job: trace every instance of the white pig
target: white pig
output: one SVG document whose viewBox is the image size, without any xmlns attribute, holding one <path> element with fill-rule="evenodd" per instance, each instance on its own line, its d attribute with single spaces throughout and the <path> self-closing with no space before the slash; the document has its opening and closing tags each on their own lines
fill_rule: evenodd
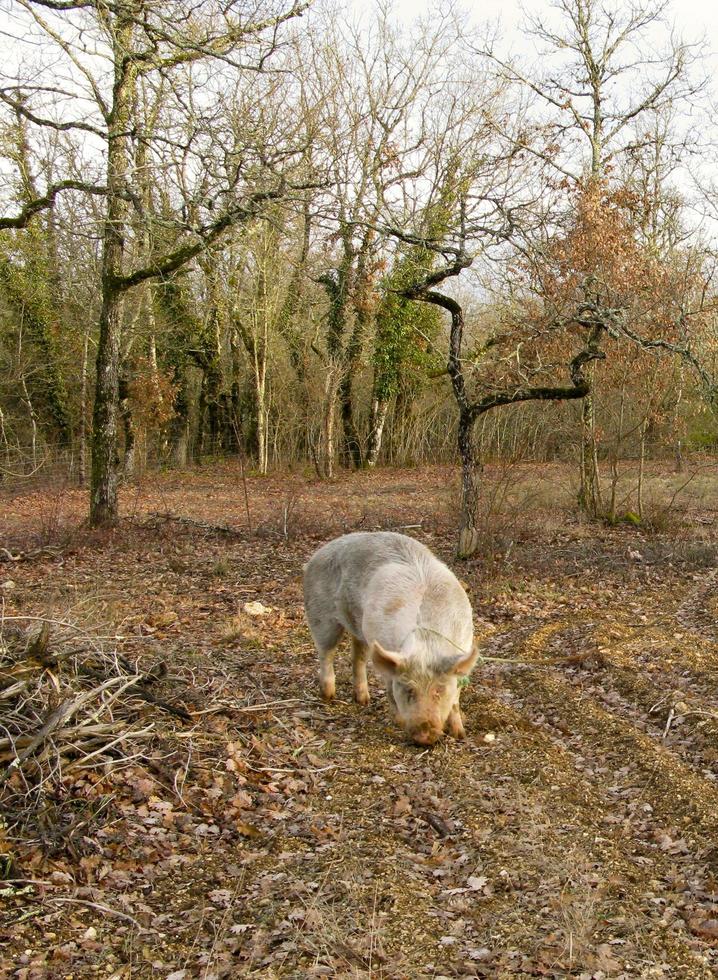
<svg viewBox="0 0 718 980">
<path fill-rule="evenodd" d="M 472 610 L 467 595 L 455 575 L 420 542 L 395 532 L 359 533 L 344 535 L 319 548 L 304 567 L 304 597 L 306 617 L 320 658 L 320 692 L 327 701 L 335 696 L 334 654 L 345 631 L 352 642 L 354 699 L 364 706 L 369 700 L 366 665 L 369 656 L 386 683 L 388 697 L 398 722 L 414 742 L 424 746 L 436 743 L 445 729 L 456 739 L 465 735 L 459 705 L 459 678 L 468 676 L 479 655 L 473 644 Z"/>
</svg>

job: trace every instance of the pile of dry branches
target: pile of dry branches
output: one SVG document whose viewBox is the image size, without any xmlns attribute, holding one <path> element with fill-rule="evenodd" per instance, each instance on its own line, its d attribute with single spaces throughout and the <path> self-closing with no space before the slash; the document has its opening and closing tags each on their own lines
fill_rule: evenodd
<svg viewBox="0 0 718 980">
<path fill-rule="evenodd" d="M 43 835 L 47 829 L 43 816 L 52 808 L 58 823 L 57 808 L 71 796 L 72 777 L 90 769 L 108 771 L 140 759 L 148 753 L 155 734 L 155 719 L 146 711 L 148 703 L 185 720 L 191 720 L 187 712 L 156 697 L 149 688 L 167 672 L 163 662 L 142 673 L 119 653 L 109 638 L 98 637 L 71 623 L 18 617 L 0 618 L 0 806 L 10 827 L 23 828 L 26 836 Z"/>
</svg>

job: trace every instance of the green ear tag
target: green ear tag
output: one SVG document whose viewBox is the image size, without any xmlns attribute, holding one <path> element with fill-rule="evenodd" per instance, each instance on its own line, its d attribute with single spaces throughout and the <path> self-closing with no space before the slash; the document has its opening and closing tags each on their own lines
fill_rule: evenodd
<svg viewBox="0 0 718 980">
<path fill-rule="evenodd" d="M 468 676 L 462 676 L 457 679 L 457 687 L 462 688 L 469 685 L 470 680 Z"/>
</svg>

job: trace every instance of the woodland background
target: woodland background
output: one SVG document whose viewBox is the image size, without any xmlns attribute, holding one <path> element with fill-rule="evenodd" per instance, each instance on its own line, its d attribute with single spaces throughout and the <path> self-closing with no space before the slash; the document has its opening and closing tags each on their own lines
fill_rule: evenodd
<svg viewBox="0 0 718 980">
<path fill-rule="evenodd" d="M 115 521 L 120 483 L 148 467 L 185 465 L 209 456 L 237 454 L 257 473 L 298 465 L 330 478 L 338 466 L 354 468 L 453 460 L 458 442 L 464 473 L 460 551 L 472 553 L 482 461 L 494 459 L 564 460 L 575 466 L 579 507 L 611 520 L 643 518 L 642 461 L 710 452 L 716 447 L 716 187 L 710 40 L 684 42 L 672 26 L 672 8 L 661 1 L 608 6 L 589 0 L 558 0 L 524 25 L 536 59 L 511 59 L 495 29 L 472 23 L 457 7 L 408 25 L 383 6 L 351 13 L 321 5 L 117 2 L 106 6 L 86 0 L 15 0 L 5 3 L 7 63 L 0 91 L 4 215 L 0 222 L 0 473 L 7 485 L 50 467 L 91 488 L 91 522 Z M 624 458 L 639 462 L 634 490 L 616 499 L 618 471 Z"/>
</svg>

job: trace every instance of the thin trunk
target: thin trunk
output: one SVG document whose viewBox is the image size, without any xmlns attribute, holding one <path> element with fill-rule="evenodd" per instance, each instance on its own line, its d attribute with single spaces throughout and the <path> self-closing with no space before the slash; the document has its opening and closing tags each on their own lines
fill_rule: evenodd
<svg viewBox="0 0 718 980">
<path fill-rule="evenodd" d="M 595 429 L 595 412 L 593 396 L 590 392 L 584 398 L 582 404 L 581 435 L 581 483 L 579 495 L 579 506 L 594 518 L 600 513 L 602 505 L 601 499 L 600 476 Z"/>
<path fill-rule="evenodd" d="M 648 427 L 648 417 L 641 422 L 640 437 L 639 470 L 638 474 L 637 497 L 637 513 L 640 520 L 643 521 L 644 512 L 643 505 L 643 491 L 645 463 L 646 438 Z"/>
<path fill-rule="evenodd" d="M 5 425 L 5 416 L 0 405 L 0 439 L 4 445 L 5 457 L 8 464 L 10 463 L 10 448 Z M 2 479 L 2 473 L 0 473 L 0 479 Z"/>
<path fill-rule="evenodd" d="M 131 479 L 134 474 L 136 458 L 136 435 L 129 397 L 129 385 L 127 377 L 123 374 L 120 378 L 119 383 L 118 395 L 124 438 L 124 453 L 122 463 L 122 479 Z"/>
<path fill-rule="evenodd" d="M 32 428 L 32 466 L 34 470 L 37 466 L 37 439 L 38 431 L 37 418 L 31 398 L 27 386 L 24 372 L 21 376 L 21 381 L 24 399 L 28 412 Z"/>
<path fill-rule="evenodd" d="M 83 342 L 83 349 L 81 367 L 81 387 L 79 433 L 79 448 L 78 481 L 80 486 L 85 486 L 87 479 L 87 429 L 88 407 L 87 401 L 88 397 L 88 371 L 89 327 L 85 332 Z"/>
<path fill-rule="evenodd" d="M 266 405 L 266 388 L 264 376 L 257 372 L 255 387 L 257 434 L 258 468 L 261 475 L 266 475 L 268 471 L 268 425 L 269 415 Z"/>
<path fill-rule="evenodd" d="M 72 425 L 66 386 L 60 369 L 58 354 L 46 305 L 34 295 L 38 288 L 26 279 L 24 272 L 2 255 L 0 261 L 0 283 L 5 301 L 18 317 L 32 344 L 37 348 L 41 361 L 41 371 L 42 393 L 55 426 L 59 445 L 63 448 L 70 447 L 72 439 Z"/>
<path fill-rule="evenodd" d="M 459 558 L 469 558 L 478 550 L 480 534 L 478 525 L 479 501 L 482 469 L 480 461 L 477 457 L 472 438 L 474 418 L 470 411 L 462 410 L 459 417 L 458 444 L 462 470 L 461 508 L 459 538 L 457 553 Z"/>
<path fill-rule="evenodd" d="M 334 476 L 334 465 L 335 449 L 334 440 L 335 418 L 336 386 L 335 376 L 336 370 L 333 366 L 327 372 L 324 388 L 323 411 L 321 438 L 318 457 L 318 468 L 320 476 L 329 479 Z"/>
<path fill-rule="evenodd" d="M 617 488 L 619 479 L 618 462 L 619 455 L 623 439 L 623 430 L 625 411 L 625 397 L 626 393 L 625 384 L 622 384 L 621 388 L 618 431 L 611 457 L 611 493 L 609 507 L 609 521 L 613 524 L 616 520 L 616 510 Z"/>
<path fill-rule="evenodd" d="M 674 467 L 676 473 L 682 473 L 684 466 L 683 461 L 680 422 L 680 407 L 683 395 L 684 373 L 684 366 L 682 362 L 679 363 L 679 376 L 677 393 L 673 411 L 674 458 L 675 463 Z"/>
<path fill-rule="evenodd" d="M 153 397 L 156 405 L 162 405 L 164 414 L 164 400 L 161 393 L 159 378 L 155 327 L 154 298 L 150 288 L 148 295 L 148 326 L 150 330 L 148 345 L 148 357 Z M 156 432 L 157 441 L 154 446 L 159 459 L 163 457 L 167 450 L 167 424 L 162 424 Z M 148 426 L 144 442 L 144 462 L 146 466 L 151 450 Z"/>
<path fill-rule="evenodd" d="M 389 407 L 389 401 L 385 400 L 375 399 L 372 405 L 371 421 L 365 464 L 368 468 L 373 468 L 377 463 L 381 450 L 384 429 Z"/>
</svg>

